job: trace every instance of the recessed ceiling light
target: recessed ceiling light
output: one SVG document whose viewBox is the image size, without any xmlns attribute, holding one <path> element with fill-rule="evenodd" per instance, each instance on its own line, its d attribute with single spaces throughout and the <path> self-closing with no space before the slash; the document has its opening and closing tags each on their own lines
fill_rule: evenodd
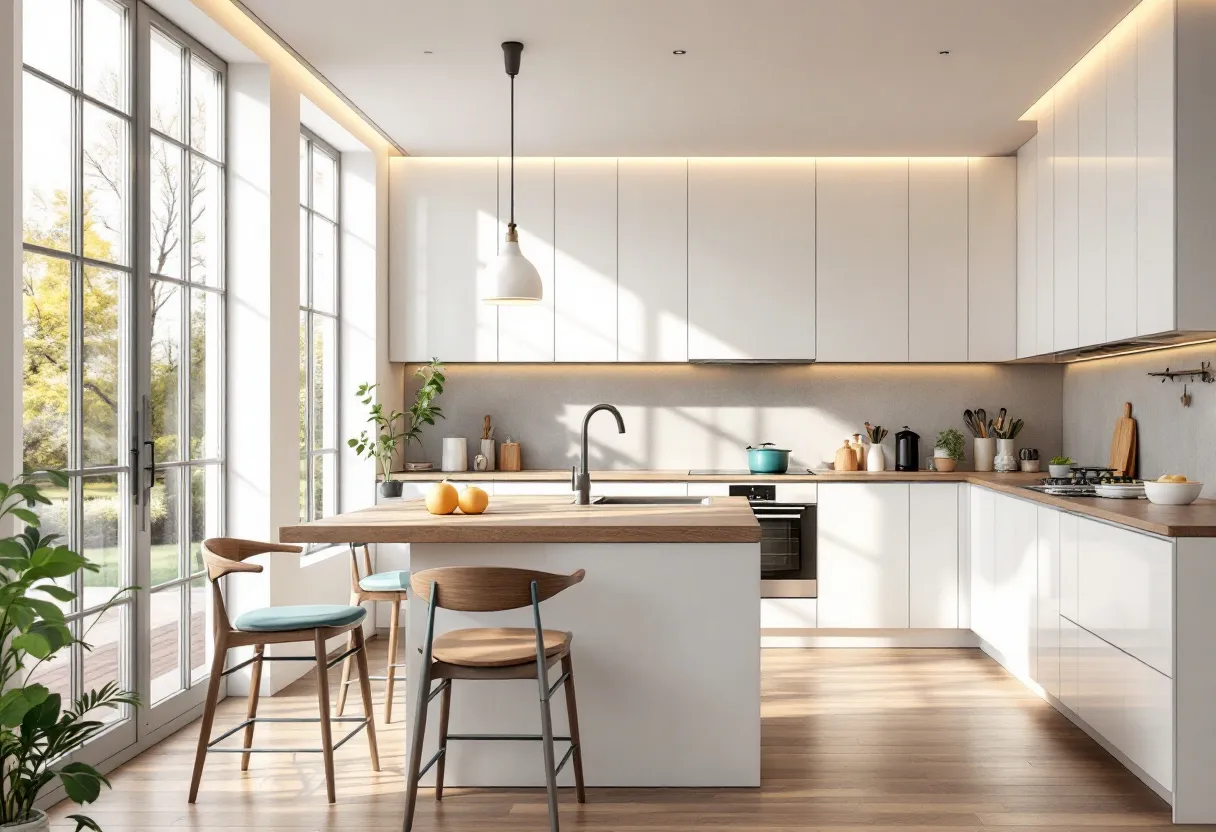
<svg viewBox="0 0 1216 832">
<path fill-rule="evenodd" d="M 673 55 L 681 56 L 687 54 L 686 50 L 681 49 L 677 49 L 672 52 Z"/>
<path fill-rule="evenodd" d="M 951 54 L 950 50 L 941 50 L 940 52 L 939 50 L 939 55 L 949 55 Z"/>
<path fill-rule="evenodd" d="M 423 54 L 426 55 L 431 55 L 434 53 L 430 50 L 424 50 Z"/>
</svg>

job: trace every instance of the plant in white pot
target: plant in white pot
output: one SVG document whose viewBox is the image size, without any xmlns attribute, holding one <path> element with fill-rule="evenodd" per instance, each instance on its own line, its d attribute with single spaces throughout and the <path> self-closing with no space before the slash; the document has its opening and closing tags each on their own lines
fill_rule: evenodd
<svg viewBox="0 0 1216 832">
<path fill-rule="evenodd" d="M 942 472 L 953 472 L 956 468 L 958 463 L 965 459 L 965 441 L 963 435 L 955 429 L 949 428 L 939 433 L 935 443 L 934 454 L 934 465 L 936 470 Z"/>
<path fill-rule="evenodd" d="M 80 761 L 63 762 L 66 757 L 109 726 L 92 716 L 101 708 L 137 707 L 137 694 L 122 690 L 115 680 L 68 703 L 44 685 L 31 681 L 38 667 L 62 654 L 68 663 L 72 645 L 79 644 L 87 651 L 90 645 L 71 634 L 63 610 L 77 595 L 63 584 L 79 571 L 98 572 L 99 567 L 57 542 L 57 535 L 41 535 L 34 505 L 51 503 L 28 475 L 11 484 L 0 482 L 0 523 L 8 516 L 27 524 L 21 534 L 0 539 L 0 687 L 4 692 L 0 697 L 0 829 L 9 832 L 44 832 L 49 829 L 48 816 L 34 805 L 40 793 L 57 781 L 63 785 L 67 798 L 80 805 L 95 801 L 109 781 L 92 766 Z M 79 814 L 69 816 L 79 830 L 86 829 L 101 832 L 101 827 L 89 817 Z M 117 591 L 93 621 L 102 620 L 104 611 L 133 587 Z M 57 488 L 67 487 L 67 479 L 56 472 L 45 474 Z"/>
</svg>

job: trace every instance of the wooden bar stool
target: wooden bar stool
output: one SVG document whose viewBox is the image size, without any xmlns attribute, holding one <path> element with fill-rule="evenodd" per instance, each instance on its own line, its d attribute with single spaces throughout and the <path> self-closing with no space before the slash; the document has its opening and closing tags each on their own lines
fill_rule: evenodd
<svg viewBox="0 0 1216 832">
<path fill-rule="evenodd" d="M 203 558 L 211 584 L 215 618 L 215 648 L 189 792 L 189 803 L 195 803 L 207 752 L 242 753 L 241 771 L 247 771 L 251 752 L 318 753 L 323 754 L 328 801 L 335 803 L 333 752 L 361 730 L 366 729 L 373 770 L 379 771 L 379 767 L 365 646 L 361 626 L 366 610 L 358 606 L 330 605 L 308 605 L 273 607 L 249 611 L 230 624 L 218 580 L 232 572 L 261 573 L 264 567 L 243 561 L 260 554 L 274 552 L 301 553 L 299 546 L 216 537 L 203 541 Z M 316 661 L 319 711 L 319 718 L 257 718 L 262 663 L 268 661 Z M 211 735 L 221 678 L 252 663 L 252 671 L 246 720 L 212 740 Z M 351 655 L 356 659 L 365 715 L 358 717 L 330 718 L 328 669 Z M 252 748 L 255 725 L 259 723 L 320 723 L 322 748 Z M 313 642 L 315 656 L 265 656 L 265 644 Z M 327 660 L 326 640 L 348 632 L 352 635 L 349 648 L 333 660 Z M 227 650 L 244 646 L 254 646 L 255 656 L 225 671 Z M 334 744 L 331 727 L 331 721 L 357 723 L 350 732 Z M 244 728 L 242 747 L 221 748 L 216 745 Z"/>
<path fill-rule="evenodd" d="M 391 723 L 394 694 L 395 673 L 398 667 L 404 668 L 404 664 L 396 664 L 399 642 L 401 605 L 406 601 L 410 575 L 409 571 L 391 571 L 372 574 L 369 550 L 367 544 L 362 545 L 364 565 L 367 575 L 361 575 L 356 552 L 357 544 L 350 544 L 351 568 L 351 605 L 360 605 L 368 601 L 385 601 L 391 603 L 386 672 L 384 676 L 370 676 L 371 680 L 386 681 L 385 723 Z M 335 714 L 341 716 L 344 710 L 348 687 L 352 682 L 350 676 L 352 657 L 344 661 Z M 352 630 L 350 646 L 353 646 L 354 635 Z"/>
<path fill-rule="evenodd" d="M 521 740 L 542 742 L 551 832 L 558 832 L 557 773 L 573 758 L 577 802 L 586 803 L 571 653 L 572 633 L 542 629 L 539 604 L 584 579 L 585 570 L 566 575 L 503 567 L 442 567 L 414 574 L 410 582 L 417 597 L 429 599 L 427 627 L 423 648 L 422 674 L 418 681 L 407 775 L 407 801 L 403 832 L 411 832 L 419 780 L 436 763 L 435 800 L 441 800 L 448 741 Z M 542 733 L 538 735 L 465 735 L 448 733 L 452 682 L 458 680 L 537 679 Z M 473 612 L 496 612 L 531 606 L 533 610 L 534 628 L 477 628 L 452 631 L 435 638 L 434 631 L 436 608 Z M 423 766 L 421 759 L 428 703 L 442 691 L 438 752 Z M 552 695 L 564 684 L 570 737 L 553 737 L 550 707 Z M 570 742 L 569 750 L 555 766 L 554 741 Z M 560 660 L 563 674 L 550 687 L 547 671 Z M 432 692 L 431 679 L 443 680 Z"/>
</svg>

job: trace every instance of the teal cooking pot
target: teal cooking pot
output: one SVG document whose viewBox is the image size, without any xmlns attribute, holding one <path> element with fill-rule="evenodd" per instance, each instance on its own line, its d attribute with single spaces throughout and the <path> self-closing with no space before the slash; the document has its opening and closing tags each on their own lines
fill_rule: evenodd
<svg viewBox="0 0 1216 832">
<path fill-rule="evenodd" d="M 788 470 L 790 450 L 776 449 L 772 443 L 763 443 L 758 446 L 748 446 L 747 450 L 749 471 L 753 474 L 784 474 Z"/>
</svg>

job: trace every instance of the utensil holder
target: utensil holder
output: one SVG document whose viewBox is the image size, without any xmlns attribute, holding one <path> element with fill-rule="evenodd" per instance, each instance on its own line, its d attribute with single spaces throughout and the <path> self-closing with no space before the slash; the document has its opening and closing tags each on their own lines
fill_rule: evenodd
<svg viewBox="0 0 1216 832">
<path fill-rule="evenodd" d="M 974 441 L 974 450 L 973 455 L 976 472 L 990 472 L 994 470 L 994 460 L 996 453 L 996 439 L 991 437 L 987 438 L 976 437 Z"/>
<path fill-rule="evenodd" d="M 866 472 L 881 472 L 885 470 L 885 455 L 883 446 L 880 444 L 871 444 L 867 452 L 866 461 Z"/>
<path fill-rule="evenodd" d="M 996 438 L 997 451 L 993 461 L 994 467 L 996 471 L 1006 473 L 1018 471 L 1018 461 L 1015 453 L 1014 440 L 1012 439 Z"/>
<path fill-rule="evenodd" d="M 468 470 L 468 451 L 466 438 L 461 437 L 449 437 L 442 440 L 442 455 L 441 470 L 445 472 L 463 472 Z"/>
<path fill-rule="evenodd" d="M 484 470 L 491 471 L 495 471 L 495 441 L 492 439 L 482 439 L 480 445 L 480 454 L 486 459 L 486 466 Z"/>
</svg>

